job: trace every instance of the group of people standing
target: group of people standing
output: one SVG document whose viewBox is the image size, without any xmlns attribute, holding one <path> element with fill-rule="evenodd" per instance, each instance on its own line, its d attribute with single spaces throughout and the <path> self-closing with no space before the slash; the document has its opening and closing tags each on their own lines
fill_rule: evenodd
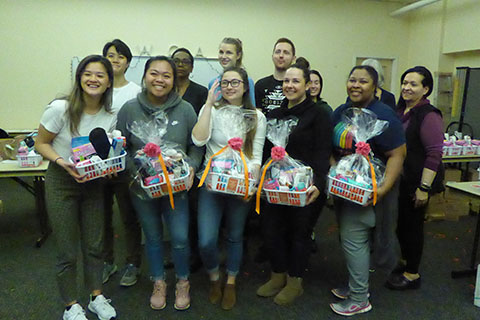
<svg viewBox="0 0 480 320">
<path fill-rule="evenodd" d="M 254 83 L 242 65 L 243 45 L 238 38 L 224 38 L 219 47 L 218 59 L 225 71 L 210 82 L 208 89 L 190 80 L 195 61 L 189 50 L 180 47 L 170 56 L 150 57 L 145 66 L 141 87 L 125 79 L 125 73 L 133 56 L 125 43 L 117 39 L 106 44 L 101 55 L 86 56 L 76 70 L 74 87 L 67 97 L 55 100 L 48 105 L 40 122 L 36 148 L 50 162 L 46 179 L 47 206 L 57 245 L 57 279 L 65 308 L 63 320 L 87 319 L 77 294 L 77 245 L 81 245 L 86 286 L 91 292 L 88 309 L 102 319 L 115 319 L 116 310 L 102 292 L 102 286 L 117 270 L 113 253 L 112 204 L 115 195 L 125 227 L 127 255 L 120 282 L 121 286 L 132 286 L 138 281 L 141 258 L 141 229 L 145 235 L 145 250 L 153 287 L 149 305 L 157 311 L 167 306 L 167 282 L 165 276 L 163 239 L 164 223 L 170 235 L 172 256 L 176 279 L 174 309 L 183 310 L 190 308 L 190 256 L 199 254 L 210 279 L 209 301 L 229 311 L 236 305 L 236 280 L 243 256 L 243 235 L 248 214 L 252 208 L 251 196 L 246 200 L 236 196 L 212 192 L 203 187 L 197 189 L 195 176 L 204 169 L 210 157 L 226 145 L 228 139 L 220 128 L 218 110 L 225 105 L 254 110 L 256 126 L 246 134 L 243 149 L 249 171 L 258 179 L 261 166 L 270 153 L 271 143 L 265 140 L 267 120 L 297 118 L 298 123 L 291 133 L 286 151 L 292 158 L 302 161 L 313 169 L 313 186 L 307 190 L 307 206 L 299 208 L 265 203 L 262 209 L 263 248 L 271 266 L 271 277 L 256 290 L 259 297 L 273 297 L 275 304 L 288 305 L 303 294 L 303 278 L 310 253 L 312 232 L 326 199 L 325 188 L 328 170 L 341 156 L 354 152 L 354 145 L 346 139 L 334 139 L 338 135 L 349 136 L 342 124 L 342 112 L 350 107 L 365 108 L 375 113 L 378 119 L 390 122 L 387 130 L 369 142 L 375 155 L 386 164 L 385 180 L 377 191 L 379 201 L 374 205 L 361 206 L 339 199 L 334 200 L 349 276 L 348 286 L 332 289 L 332 293 L 342 301 L 329 305 L 335 313 L 348 316 L 369 311 L 372 307 L 369 301 L 368 282 L 370 263 L 370 237 L 374 228 L 373 251 L 377 265 L 392 272 L 386 284 L 393 289 L 419 288 L 420 282 L 419 267 L 423 243 L 423 217 L 429 193 L 439 188 L 441 180 L 434 177 L 441 166 L 442 122 L 441 114 L 427 99 L 433 88 L 432 74 L 423 66 L 407 70 L 401 77 L 402 95 L 397 105 L 388 106 L 381 101 L 389 94 L 379 87 L 379 73 L 370 64 L 352 68 L 347 81 L 347 101 L 333 111 L 321 97 L 323 78 L 317 70 L 310 70 L 305 59 L 297 59 L 293 42 L 286 38 L 277 39 L 272 54 L 274 73 Z M 145 143 L 129 131 L 131 122 L 152 120 L 165 114 L 169 117 L 165 140 L 175 143 L 188 157 L 190 176 L 188 191 L 173 194 L 175 209 L 171 208 L 167 197 L 149 199 L 132 192 L 129 185 L 136 170 L 132 158 Z M 86 182 L 69 161 L 71 137 L 84 136 L 98 126 L 109 132 L 118 128 L 126 138 L 127 170 L 106 178 Z M 221 274 L 218 243 L 222 218 L 224 219 L 226 247 L 226 277 Z M 398 234 L 403 260 L 399 260 L 395 250 L 395 230 Z"/>
</svg>

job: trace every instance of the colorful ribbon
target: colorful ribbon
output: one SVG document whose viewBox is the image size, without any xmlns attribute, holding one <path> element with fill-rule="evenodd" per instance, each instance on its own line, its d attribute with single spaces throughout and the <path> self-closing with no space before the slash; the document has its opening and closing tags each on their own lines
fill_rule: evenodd
<svg viewBox="0 0 480 320">
<path fill-rule="evenodd" d="M 167 189 L 169 194 L 170 204 L 173 210 L 174 208 L 175 210 L 174 204 L 173 193 L 171 184 L 169 178 L 168 172 L 161 153 L 161 148 L 157 144 L 150 142 L 144 146 L 143 150 L 148 157 L 158 157 L 161 166 L 165 179 L 167 185 Z"/>
<path fill-rule="evenodd" d="M 265 177 L 267 169 L 271 164 L 273 161 L 273 159 L 270 159 L 266 164 L 262 173 L 261 177 L 257 191 L 256 196 L 256 206 L 255 211 L 258 213 L 256 214 L 260 214 L 260 201 L 261 193 Z"/>
<path fill-rule="evenodd" d="M 365 142 L 361 141 L 357 143 L 356 142 L 355 148 L 356 146 L 356 153 L 361 155 L 365 157 L 367 160 L 369 164 L 372 178 L 373 192 L 373 204 L 375 207 L 377 200 L 377 183 L 374 168 L 368 156 L 371 150 L 370 145 Z"/>
<path fill-rule="evenodd" d="M 171 208 L 174 210 L 175 209 L 173 195 L 172 187 L 170 181 L 167 169 L 162 156 L 161 153 L 158 156 L 159 161 L 165 177 L 165 179 L 167 186 Z"/>
</svg>

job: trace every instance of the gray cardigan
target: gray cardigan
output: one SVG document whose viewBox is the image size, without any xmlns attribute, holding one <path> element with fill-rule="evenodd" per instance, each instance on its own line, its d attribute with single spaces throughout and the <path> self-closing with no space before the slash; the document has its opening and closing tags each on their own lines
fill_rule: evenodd
<svg viewBox="0 0 480 320">
<path fill-rule="evenodd" d="M 164 141 L 176 143 L 182 151 L 186 153 L 189 159 L 187 160 L 190 166 L 194 168 L 195 172 L 197 171 L 201 162 L 203 155 L 203 149 L 195 146 L 191 139 L 191 132 L 197 120 L 197 116 L 191 104 L 183 100 L 177 93 L 172 91 L 169 95 L 165 104 L 159 106 L 155 106 L 149 103 L 145 90 L 138 94 L 136 99 L 133 99 L 125 103 L 117 115 L 117 127 L 126 138 L 127 143 L 126 148 L 129 155 L 127 159 L 127 169 L 133 174 L 135 171 L 132 160 L 136 151 L 142 148 L 146 144 L 130 132 L 126 127 L 136 120 L 148 121 L 153 119 L 153 113 L 162 110 L 167 114 L 168 120 L 167 132 L 164 137 Z"/>
</svg>

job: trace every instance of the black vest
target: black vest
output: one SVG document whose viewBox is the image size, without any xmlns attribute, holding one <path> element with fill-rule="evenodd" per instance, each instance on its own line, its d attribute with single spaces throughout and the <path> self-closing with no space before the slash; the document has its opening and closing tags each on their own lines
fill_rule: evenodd
<svg viewBox="0 0 480 320">
<path fill-rule="evenodd" d="M 408 189 L 408 193 L 411 194 L 415 193 L 415 190 L 420 186 L 421 182 L 422 173 L 426 156 L 426 151 L 421 140 L 420 133 L 421 125 L 426 115 L 431 112 L 436 112 L 442 116 L 441 111 L 429 104 L 417 107 L 414 107 L 410 112 L 410 121 L 405 133 L 406 134 L 407 148 L 407 155 L 404 164 L 402 179 L 402 185 Z M 432 184 L 432 189 L 430 194 L 438 193 L 446 190 L 443 184 L 444 176 L 444 170 L 443 163 L 440 163 L 434 180 Z"/>
</svg>

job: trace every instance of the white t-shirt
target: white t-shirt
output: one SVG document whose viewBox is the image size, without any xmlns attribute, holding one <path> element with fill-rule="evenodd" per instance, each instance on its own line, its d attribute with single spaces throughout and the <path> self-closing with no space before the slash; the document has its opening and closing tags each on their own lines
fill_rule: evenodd
<svg viewBox="0 0 480 320">
<path fill-rule="evenodd" d="M 130 81 L 129 83 L 122 87 L 113 89 L 112 106 L 112 111 L 116 114 L 126 102 L 137 97 L 137 94 L 142 90 L 140 86 L 135 83 Z"/>
<path fill-rule="evenodd" d="M 57 135 L 52 142 L 53 149 L 62 157 L 67 161 L 72 154 L 71 149 L 71 140 L 73 136 L 70 131 L 70 125 L 66 114 L 67 106 L 67 100 L 55 100 L 46 107 L 40 122 L 46 130 Z M 92 115 L 83 113 L 78 128 L 78 135 L 74 136 L 88 136 L 91 130 L 98 127 L 103 128 L 106 132 L 110 132 L 115 129 L 116 123 L 116 114 L 106 112 L 104 108 L 101 108 L 96 114 Z"/>
<path fill-rule="evenodd" d="M 195 145 L 200 146 L 206 145 L 206 151 L 204 164 L 206 164 L 212 155 L 228 144 L 228 137 L 224 134 L 219 126 L 217 118 L 218 110 L 212 106 L 210 122 L 210 130 L 209 135 L 206 140 L 199 141 L 192 135 L 192 139 Z M 256 108 L 257 118 L 257 126 L 255 136 L 253 142 L 253 151 L 252 158 L 247 160 L 247 166 L 250 168 L 253 164 L 261 165 L 262 160 L 263 148 L 265 142 L 266 128 L 266 119 L 263 113 Z M 205 106 L 203 106 L 199 114 L 199 119 L 203 112 L 205 107 Z"/>
</svg>

